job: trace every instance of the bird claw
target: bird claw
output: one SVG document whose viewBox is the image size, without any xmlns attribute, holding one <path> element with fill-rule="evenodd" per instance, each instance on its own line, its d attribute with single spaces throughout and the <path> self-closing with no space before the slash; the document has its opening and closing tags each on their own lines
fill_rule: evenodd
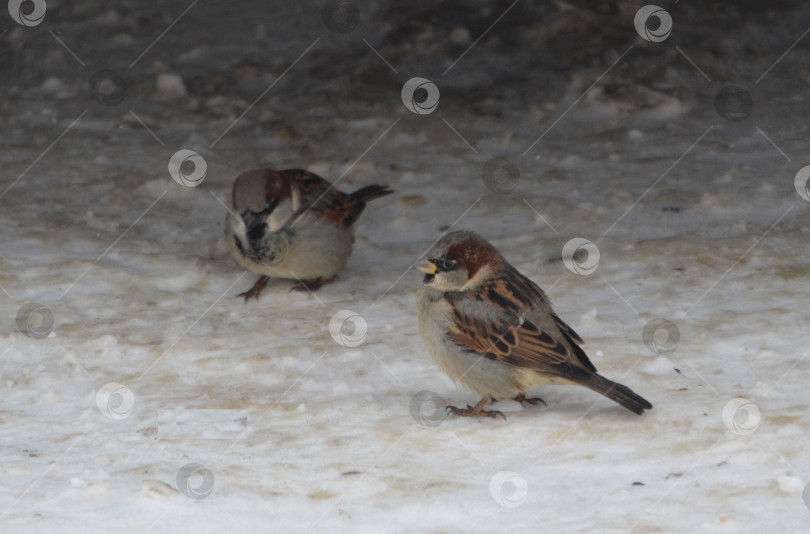
<svg viewBox="0 0 810 534">
<path fill-rule="evenodd" d="M 310 281 L 298 280 L 296 284 L 290 289 L 290 292 L 297 291 L 305 291 L 314 292 L 318 290 L 325 284 L 329 283 L 333 281 L 335 277 L 324 280 L 320 277 Z"/>
<path fill-rule="evenodd" d="M 495 418 L 500 415 L 505 420 L 505 416 L 502 412 L 493 410 L 489 411 L 483 409 L 482 407 L 467 405 L 467 408 L 460 408 L 453 406 L 447 406 L 446 411 L 451 414 L 458 416 L 469 417 L 484 417 Z"/>
<path fill-rule="evenodd" d="M 522 404 L 527 403 L 534 406 L 542 403 L 545 407 L 547 404 L 543 399 L 538 397 L 532 398 L 526 398 L 525 394 L 521 393 L 512 399 Z"/>
<path fill-rule="evenodd" d="M 254 284 L 249 290 L 236 295 L 236 298 L 244 297 L 245 304 L 251 298 L 255 298 L 257 301 L 259 296 L 268 283 L 269 277 L 265 276 L 261 276 Z"/>
</svg>

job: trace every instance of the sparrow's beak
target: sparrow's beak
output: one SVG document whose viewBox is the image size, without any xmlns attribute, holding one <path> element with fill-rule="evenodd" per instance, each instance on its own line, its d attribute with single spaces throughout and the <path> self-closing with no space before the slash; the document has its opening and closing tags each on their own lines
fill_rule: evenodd
<svg viewBox="0 0 810 534">
<path fill-rule="evenodd" d="M 438 270 L 437 266 L 429 260 L 424 260 L 414 265 L 414 268 L 429 275 L 435 275 Z"/>
</svg>

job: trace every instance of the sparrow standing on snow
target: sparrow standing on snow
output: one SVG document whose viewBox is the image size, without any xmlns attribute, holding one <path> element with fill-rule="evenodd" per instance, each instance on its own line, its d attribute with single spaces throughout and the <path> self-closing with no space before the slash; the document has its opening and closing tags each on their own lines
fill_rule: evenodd
<svg viewBox="0 0 810 534">
<path fill-rule="evenodd" d="M 417 308 L 420 334 L 432 358 L 452 380 L 484 397 L 477 405 L 465 408 L 447 407 L 452 414 L 464 416 L 496 416 L 502 413 L 483 409 L 491 400 L 509 399 L 535 404 L 542 399 L 526 399 L 526 393 L 533 387 L 552 384 L 574 384 L 588 387 L 639 415 L 653 405 L 626 387 L 601 376 L 579 345 L 583 342 L 576 332 L 557 316 L 544 292 L 507 262 L 493 245 L 477 234 L 469 231 L 455 231 L 444 236 L 415 268 L 426 273 L 417 297 Z"/>
<path fill-rule="evenodd" d="M 252 288 L 238 296 L 246 298 L 258 297 L 270 278 L 296 279 L 298 283 L 292 288 L 297 290 L 308 289 L 313 291 L 334 278 L 344 267 L 351 253 L 354 240 L 353 226 L 369 201 L 393 193 L 387 186 L 371 185 L 349 194 L 342 193 L 321 177 L 304 170 L 282 170 L 262 169 L 245 172 L 236 178 L 232 193 L 233 210 L 226 218 L 225 232 L 229 252 L 236 261 L 248 269 L 261 275 Z"/>
</svg>

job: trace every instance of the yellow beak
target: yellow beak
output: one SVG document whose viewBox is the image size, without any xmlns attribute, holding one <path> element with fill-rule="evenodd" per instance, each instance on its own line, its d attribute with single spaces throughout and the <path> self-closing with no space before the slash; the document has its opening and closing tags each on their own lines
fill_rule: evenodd
<svg viewBox="0 0 810 534">
<path fill-rule="evenodd" d="M 420 271 L 430 275 L 435 275 L 438 270 L 437 266 L 429 260 L 424 260 L 414 265 L 414 268 Z"/>
</svg>

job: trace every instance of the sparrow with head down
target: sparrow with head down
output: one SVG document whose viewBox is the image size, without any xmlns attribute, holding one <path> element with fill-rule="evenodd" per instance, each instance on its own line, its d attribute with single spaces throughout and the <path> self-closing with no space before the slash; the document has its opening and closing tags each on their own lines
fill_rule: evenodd
<svg viewBox="0 0 810 534">
<path fill-rule="evenodd" d="M 344 267 L 351 253 L 354 240 L 354 225 L 369 201 L 393 193 L 387 186 L 371 185 L 349 194 L 339 191 L 323 178 L 304 170 L 282 170 L 263 169 L 244 172 L 234 182 L 232 193 L 233 212 L 229 212 L 226 219 L 225 234 L 229 252 L 236 261 L 248 269 L 261 275 L 252 288 L 238 296 L 246 298 L 258 297 L 270 278 L 294 279 L 298 283 L 292 288 L 315 290 L 333 279 Z"/>
<path fill-rule="evenodd" d="M 438 365 L 454 382 L 482 396 L 479 404 L 465 408 L 447 407 L 452 414 L 463 416 L 495 416 L 503 413 L 484 410 L 489 401 L 508 399 L 535 404 L 542 399 L 526 399 L 527 392 L 534 387 L 555 384 L 573 384 L 588 387 L 639 415 L 653 405 L 625 386 L 601 376 L 580 346 L 583 342 L 579 335 L 556 314 L 543 290 L 508 263 L 492 244 L 474 232 L 457 230 L 444 236 L 415 268 L 426 273 L 417 297 L 419 331 L 428 351 Z"/>
</svg>

